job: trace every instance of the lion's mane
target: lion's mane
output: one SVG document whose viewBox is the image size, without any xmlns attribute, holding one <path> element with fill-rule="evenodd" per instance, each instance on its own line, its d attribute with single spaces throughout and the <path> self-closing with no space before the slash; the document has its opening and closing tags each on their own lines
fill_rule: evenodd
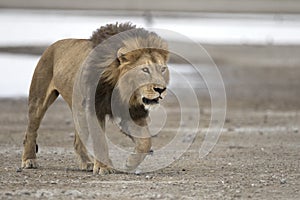
<svg viewBox="0 0 300 200">
<path fill-rule="evenodd" d="M 94 55 L 90 61 L 89 59 L 89 65 L 94 66 L 96 71 L 101 69 L 101 76 L 97 86 L 95 98 L 95 108 L 97 116 L 100 121 L 104 120 L 105 116 L 108 115 L 112 116 L 111 105 L 111 99 L 112 93 L 119 79 L 123 69 L 119 69 L 120 62 L 116 50 L 122 48 L 125 54 L 130 52 L 130 58 L 133 62 L 146 53 L 151 53 L 154 51 L 158 52 L 166 61 L 168 58 L 168 46 L 166 41 L 165 41 L 154 32 L 150 32 L 142 28 L 137 28 L 129 23 L 120 24 L 116 23 L 103 26 L 94 32 L 90 39 L 93 43 L 94 51 L 92 52 Z M 130 105 L 130 114 L 133 119 L 138 119 L 145 116 L 149 113 L 140 105 Z M 119 101 L 119 111 L 123 113 L 123 107 Z M 113 43 L 106 41 L 113 36 Z M 89 73 L 100 74 L 92 70 Z M 122 97 L 118 98 L 122 100 Z"/>
</svg>

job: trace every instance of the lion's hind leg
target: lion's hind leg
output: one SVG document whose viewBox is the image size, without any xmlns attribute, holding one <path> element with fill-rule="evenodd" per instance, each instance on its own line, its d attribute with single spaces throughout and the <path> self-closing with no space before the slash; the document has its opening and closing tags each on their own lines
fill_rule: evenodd
<svg viewBox="0 0 300 200">
<path fill-rule="evenodd" d="M 55 101 L 59 94 L 57 90 L 55 89 L 52 77 L 53 77 L 52 61 L 51 58 L 46 58 L 42 57 L 39 62 L 33 76 L 30 88 L 30 92 L 28 100 L 29 111 L 28 118 L 28 126 L 25 135 L 24 142 L 23 140 L 24 147 L 22 157 L 22 168 L 37 168 L 36 156 L 37 146 L 36 142 L 37 136 L 37 131 L 40 125 L 42 119 L 49 106 Z"/>
<path fill-rule="evenodd" d="M 80 169 L 82 170 L 89 171 L 93 171 L 94 174 L 98 174 L 103 175 L 115 173 L 115 171 L 112 167 L 112 163 L 110 159 L 108 160 L 108 164 L 110 165 L 104 164 L 96 159 L 89 156 L 86 148 L 82 142 L 77 132 L 77 130 L 75 134 L 74 147 L 75 151 L 79 159 L 80 165 Z M 93 163 L 92 161 L 93 159 Z"/>
<path fill-rule="evenodd" d="M 57 91 L 54 90 L 50 92 L 43 98 L 39 98 L 37 97 L 29 99 L 29 120 L 27 129 L 25 135 L 24 142 L 23 140 L 24 148 L 22 158 L 22 167 L 25 168 L 37 168 L 36 156 L 37 148 L 36 140 L 37 138 L 37 131 L 40 125 L 42 119 L 47 109 L 55 100 L 58 96 L 59 95 Z"/>
<path fill-rule="evenodd" d="M 92 171 L 93 169 L 94 164 L 93 163 L 88 155 L 88 153 L 79 136 L 77 131 L 75 131 L 74 148 L 79 160 L 80 164 L 80 168 L 81 170 Z"/>
</svg>

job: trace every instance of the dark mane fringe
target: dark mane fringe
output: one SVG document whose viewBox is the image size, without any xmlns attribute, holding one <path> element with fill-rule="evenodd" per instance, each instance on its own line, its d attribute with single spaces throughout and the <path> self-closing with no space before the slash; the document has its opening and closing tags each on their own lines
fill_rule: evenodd
<svg viewBox="0 0 300 200">
<path fill-rule="evenodd" d="M 118 22 L 115 24 L 108 24 L 104 26 L 101 26 L 100 28 L 93 32 L 92 36 L 90 37 L 90 41 L 94 42 L 93 43 L 93 47 L 95 47 L 101 43 L 103 41 L 114 35 L 128 30 L 134 29 L 137 27 L 129 22 L 118 24 Z"/>
</svg>

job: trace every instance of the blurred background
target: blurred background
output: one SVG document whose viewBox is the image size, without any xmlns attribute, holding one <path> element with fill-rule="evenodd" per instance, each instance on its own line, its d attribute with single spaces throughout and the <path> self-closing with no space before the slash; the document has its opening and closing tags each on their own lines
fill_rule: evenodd
<svg viewBox="0 0 300 200">
<path fill-rule="evenodd" d="M 149 1 L 143 0 L 102 1 L 92 0 L 63 0 L 59 1 L 33 0 L 0 0 L 0 21 L 1 25 L 0 38 L 0 97 L 27 97 L 31 78 L 37 61 L 46 47 L 57 40 L 65 38 L 89 38 L 94 30 L 107 23 L 124 22 L 131 22 L 139 27 L 168 29 L 184 35 L 199 43 L 206 49 L 217 65 L 224 80 L 229 104 L 237 105 L 246 103 L 252 106 L 263 104 L 268 107 L 298 107 L 299 102 L 300 48 L 300 2 L 296 0 L 243 0 L 239 1 L 227 0 L 214 0 L 210 1 L 198 0 L 188 0 L 184 1 L 166 0 L 162 1 L 156 0 Z M 204 59 L 184 41 L 180 41 L 169 36 L 169 40 L 189 52 L 194 61 L 202 63 Z M 181 62 L 171 58 L 170 64 Z"/>
</svg>

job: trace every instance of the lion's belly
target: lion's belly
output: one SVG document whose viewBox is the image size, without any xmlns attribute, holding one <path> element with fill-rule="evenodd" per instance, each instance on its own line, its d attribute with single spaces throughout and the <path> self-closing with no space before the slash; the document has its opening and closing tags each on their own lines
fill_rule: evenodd
<svg viewBox="0 0 300 200">
<path fill-rule="evenodd" d="M 53 76 L 54 86 L 68 104 L 69 104 L 70 108 L 72 107 L 72 97 L 74 81 L 76 76 L 77 71 L 78 71 L 82 64 L 85 60 L 92 49 L 91 43 L 89 40 L 71 39 L 61 40 L 54 44 L 54 56 Z"/>
</svg>

